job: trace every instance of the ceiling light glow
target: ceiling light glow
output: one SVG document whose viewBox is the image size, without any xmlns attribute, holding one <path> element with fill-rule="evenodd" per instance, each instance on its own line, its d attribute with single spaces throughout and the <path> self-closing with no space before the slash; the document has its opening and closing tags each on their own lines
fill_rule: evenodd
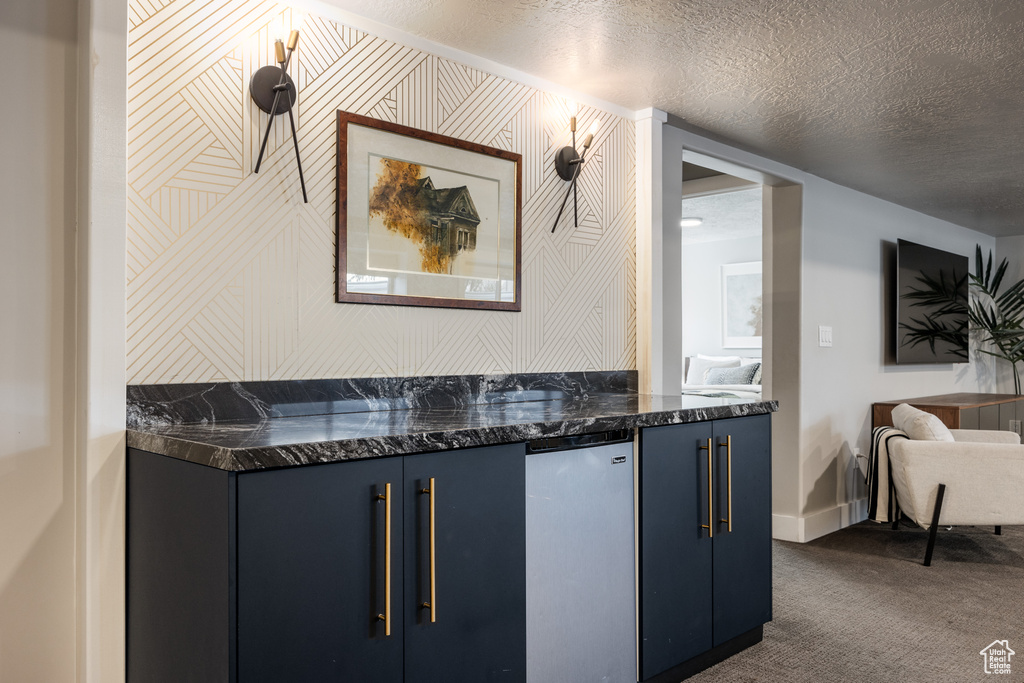
<svg viewBox="0 0 1024 683">
<path fill-rule="evenodd" d="M 695 227 L 700 225 L 703 223 L 703 219 L 699 217 L 685 217 L 680 220 L 680 227 Z"/>
</svg>

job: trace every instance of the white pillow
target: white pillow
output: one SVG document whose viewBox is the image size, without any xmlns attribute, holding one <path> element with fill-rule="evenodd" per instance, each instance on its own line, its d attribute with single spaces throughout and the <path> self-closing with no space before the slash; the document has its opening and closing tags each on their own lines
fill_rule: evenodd
<svg viewBox="0 0 1024 683">
<path fill-rule="evenodd" d="M 946 441 L 953 443 L 954 439 L 950 431 L 937 416 L 915 408 L 905 403 L 901 403 L 892 410 L 892 420 L 895 427 L 905 432 L 913 440 Z"/>
<path fill-rule="evenodd" d="M 697 358 L 704 360 L 719 361 L 730 361 L 734 360 L 741 361 L 743 360 L 738 356 L 731 355 L 729 356 L 716 356 L 700 354 L 697 354 Z"/>
<path fill-rule="evenodd" d="M 704 385 L 707 372 L 712 368 L 719 367 L 732 368 L 740 366 L 740 362 L 739 357 L 725 357 L 719 360 L 710 359 L 699 356 L 690 358 L 688 370 L 686 376 L 686 384 L 693 385 Z"/>
</svg>

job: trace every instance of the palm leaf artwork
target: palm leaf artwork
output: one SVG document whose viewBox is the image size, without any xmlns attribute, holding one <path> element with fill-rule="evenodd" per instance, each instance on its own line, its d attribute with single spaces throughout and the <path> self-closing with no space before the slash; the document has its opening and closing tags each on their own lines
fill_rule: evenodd
<svg viewBox="0 0 1024 683">
<path fill-rule="evenodd" d="M 967 288 L 967 274 L 960 275 L 940 269 L 937 276 L 922 271 L 917 278 L 918 286 L 911 288 L 909 292 L 902 294 L 901 298 L 911 301 L 910 307 L 922 309 L 920 317 L 911 317 L 910 322 L 898 324 L 904 330 L 903 345 L 911 347 L 927 343 L 932 353 L 936 353 L 936 344 L 942 342 L 942 350 L 964 360 L 968 360 L 968 303 L 965 295 Z"/>
</svg>

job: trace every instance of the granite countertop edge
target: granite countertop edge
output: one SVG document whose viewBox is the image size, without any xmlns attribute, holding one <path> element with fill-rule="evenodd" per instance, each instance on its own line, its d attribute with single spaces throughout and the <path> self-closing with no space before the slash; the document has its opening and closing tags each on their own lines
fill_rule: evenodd
<svg viewBox="0 0 1024 683">
<path fill-rule="evenodd" d="M 288 443 L 268 445 L 246 445 L 241 437 L 238 445 L 223 445 L 195 437 L 170 434 L 159 428 L 141 427 L 127 429 L 127 447 L 232 472 L 241 472 L 439 451 L 529 441 L 540 438 L 576 435 L 609 430 L 642 428 L 773 413 L 778 410 L 778 401 L 763 400 L 646 411 L 642 410 L 613 414 L 552 418 L 539 421 L 513 422 L 447 429 L 427 428 L 420 430 L 414 427 L 397 433 L 356 436 L 349 438 L 305 440 L 294 438 Z M 230 426 L 243 434 L 247 428 L 256 430 L 258 425 Z M 206 427 L 213 434 L 214 427 Z"/>
</svg>

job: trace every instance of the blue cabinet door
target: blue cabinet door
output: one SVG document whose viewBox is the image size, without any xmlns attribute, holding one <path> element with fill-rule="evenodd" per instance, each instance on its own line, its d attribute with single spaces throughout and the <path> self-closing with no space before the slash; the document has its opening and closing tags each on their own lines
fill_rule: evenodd
<svg viewBox="0 0 1024 683">
<path fill-rule="evenodd" d="M 525 445 L 513 444 L 405 457 L 405 629 L 405 683 L 471 683 L 488 682 L 525 683 L 526 657 Z M 433 533 L 433 564 L 430 546 Z"/>
<path fill-rule="evenodd" d="M 640 659 L 641 679 L 646 680 L 712 648 L 712 539 L 702 525 L 708 523 L 708 444 L 712 437 L 712 422 L 645 428 L 641 431 L 640 482 Z"/>
<path fill-rule="evenodd" d="M 715 511 L 716 527 L 713 544 L 713 611 L 714 645 L 719 645 L 771 620 L 771 424 L 769 414 L 714 421 L 715 465 Z M 729 508 L 731 499 L 732 531 L 728 527 Z M 731 473 L 728 465 L 728 453 L 730 444 L 732 457 Z"/>
<path fill-rule="evenodd" d="M 237 589 L 238 599 L 238 680 L 247 683 L 349 681 L 402 682 L 403 673 L 403 628 L 402 457 L 310 466 L 238 475 Z M 391 589 L 390 636 L 377 616 L 386 612 L 386 501 L 379 499 L 391 483 Z"/>
</svg>

